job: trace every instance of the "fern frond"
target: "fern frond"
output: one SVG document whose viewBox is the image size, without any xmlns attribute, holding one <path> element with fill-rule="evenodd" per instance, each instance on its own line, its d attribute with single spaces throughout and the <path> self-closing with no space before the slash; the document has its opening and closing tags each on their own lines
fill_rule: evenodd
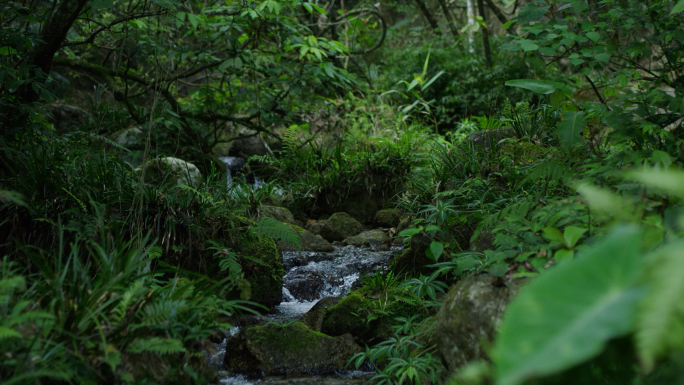
<svg viewBox="0 0 684 385">
<path fill-rule="evenodd" d="M 530 184 L 537 184 L 541 182 L 566 185 L 571 179 L 575 171 L 566 163 L 555 160 L 548 160 L 543 162 L 536 164 L 529 169 L 525 178 L 518 184 L 518 188 Z"/>
<path fill-rule="evenodd" d="M 134 301 L 137 297 L 141 290 L 143 285 L 143 280 L 140 279 L 134 282 L 133 285 L 128 288 L 121 297 L 121 299 L 113 310 L 115 316 L 113 321 L 118 324 L 124 318 L 126 313 Z"/>
<path fill-rule="evenodd" d="M 188 307 L 187 302 L 184 300 L 163 299 L 150 304 L 144 307 L 143 312 L 142 322 L 140 326 L 155 326 L 163 323 L 169 320 L 172 315 L 184 312 Z"/>
<path fill-rule="evenodd" d="M 134 353 L 151 352 L 163 355 L 177 353 L 183 353 L 187 351 L 180 340 L 170 338 L 150 337 L 152 338 L 141 339 L 137 339 L 131 343 L 127 349 L 129 353 Z"/>
<path fill-rule="evenodd" d="M 478 225 L 472 237 L 474 239 L 485 229 L 494 227 L 501 219 L 510 216 L 514 216 L 522 218 L 526 217 L 538 204 L 533 198 L 529 198 L 507 206 L 501 210 L 486 217 Z"/>
<path fill-rule="evenodd" d="M 252 228 L 255 232 L 266 235 L 277 241 L 279 240 L 284 243 L 295 246 L 300 249 L 301 243 L 300 238 L 296 231 L 286 224 L 268 217 L 262 217 L 259 221 L 256 226 Z"/>
<path fill-rule="evenodd" d="M 649 293 L 642 300 L 637 314 L 636 331 L 636 342 L 638 354 L 646 370 L 650 371 L 654 366 L 657 359 L 670 351 L 679 351 L 684 345 L 684 320 L 682 316 L 684 309 L 684 282 L 681 278 L 684 273 L 684 242 L 679 242 L 659 250 L 649 261 L 649 268 L 646 273 L 647 281 L 650 287 Z"/>
<path fill-rule="evenodd" d="M 22 338 L 23 336 L 18 332 L 13 329 L 7 327 L 1 326 L 0 327 L 0 340 L 11 338 Z"/>
</svg>

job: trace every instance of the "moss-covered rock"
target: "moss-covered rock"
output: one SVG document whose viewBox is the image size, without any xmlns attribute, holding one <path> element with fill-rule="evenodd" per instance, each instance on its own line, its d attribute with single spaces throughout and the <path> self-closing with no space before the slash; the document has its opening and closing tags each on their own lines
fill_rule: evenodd
<svg viewBox="0 0 684 385">
<path fill-rule="evenodd" d="M 385 232 L 381 229 L 375 229 L 362 232 L 359 234 L 344 239 L 343 244 L 351 245 L 356 246 L 366 246 L 372 244 L 378 244 L 390 241 L 390 239 Z"/>
<path fill-rule="evenodd" d="M 322 325 L 325 314 L 328 308 L 333 306 L 339 302 L 341 298 L 339 297 L 328 297 L 320 299 L 302 318 L 302 321 L 306 326 L 315 331 L 321 332 L 322 328 Z"/>
<path fill-rule="evenodd" d="M 238 373 L 259 373 L 268 375 L 305 373 L 310 374 L 325 374 L 345 369 L 347 361 L 355 354 L 361 351 L 361 347 L 355 344 L 349 335 L 334 338 L 310 329 L 300 322 L 290 324 L 268 324 L 249 327 L 228 340 L 224 363 L 231 372 Z"/>
<path fill-rule="evenodd" d="M 311 251 L 328 252 L 334 250 L 333 246 L 319 235 L 316 235 L 307 230 L 292 224 L 287 225 L 298 234 L 300 241 L 301 250 L 305 251 Z M 282 250 L 289 251 L 295 251 L 300 250 L 296 245 L 288 244 L 281 242 L 279 244 Z"/>
<path fill-rule="evenodd" d="M 424 311 L 418 298 L 405 289 L 391 289 L 389 293 L 367 287 L 362 287 L 344 298 L 337 304 L 328 308 L 323 319 L 321 331 L 332 336 L 336 336 L 349 333 L 363 343 L 370 345 L 385 340 L 393 335 L 394 317 L 410 317 Z"/>
<path fill-rule="evenodd" d="M 300 223 L 294 219 L 293 214 L 288 209 L 284 207 L 265 205 L 261 205 L 258 210 L 259 216 L 263 216 L 271 218 L 281 222 L 295 225 L 299 225 Z"/>
<path fill-rule="evenodd" d="M 348 214 L 343 212 L 334 213 L 334 214 L 326 220 L 324 225 L 321 229 L 321 236 L 325 239 L 331 242 L 336 241 L 341 241 L 348 237 L 358 234 L 363 230 L 363 226 L 355 219 Z"/>
<path fill-rule="evenodd" d="M 141 173 L 145 168 L 145 180 L 151 183 L 159 183 L 164 180 L 172 184 L 178 185 L 183 184 L 191 186 L 197 186 L 201 181 L 201 174 L 198 168 L 193 164 L 177 158 L 171 157 L 164 157 L 162 158 L 149 160 L 143 167 L 136 169 L 136 172 Z"/>
<path fill-rule="evenodd" d="M 272 307 L 282 302 L 282 291 L 283 277 L 285 273 L 282 256 L 275 243 L 271 238 L 265 235 L 255 233 L 246 229 L 241 232 L 236 252 L 239 255 L 248 258 L 241 258 L 240 261 L 245 277 L 249 284 L 250 300 L 257 302 L 268 307 Z"/>
<path fill-rule="evenodd" d="M 450 371 L 454 371 L 473 360 L 486 358 L 485 349 L 493 339 L 500 320 L 510 300 L 518 291 L 524 280 L 505 280 L 489 275 L 479 275 L 466 278 L 453 285 L 445 297 L 436 319 L 435 339 L 439 350 Z"/>
<path fill-rule="evenodd" d="M 376 213 L 374 218 L 374 222 L 377 226 L 384 227 L 397 227 L 401 220 L 403 214 L 403 210 L 395 208 L 394 209 L 390 208 L 391 209 L 386 209 L 380 210 Z"/>
</svg>

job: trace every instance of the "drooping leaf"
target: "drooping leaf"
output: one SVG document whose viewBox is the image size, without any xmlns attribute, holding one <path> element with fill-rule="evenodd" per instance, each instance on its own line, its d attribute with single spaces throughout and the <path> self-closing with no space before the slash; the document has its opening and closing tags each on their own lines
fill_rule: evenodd
<svg viewBox="0 0 684 385">
<path fill-rule="evenodd" d="M 601 352 L 607 341 L 632 330 L 634 315 L 641 292 L 634 284 L 640 273 L 641 267 L 640 251 L 641 239 L 640 231 L 633 227 L 622 227 L 615 230 L 603 240 L 573 260 L 551 269 L 524 288 L 512 302 L 504 315 L 493 356 L 496 367 L 497 385 L 518 385 L 529 379 L 552 374 L 571 367 Z"/>
<path fill-rule="evenodd" d="M 544 238 L 548 239 L 549 240 L 558 242 L 563 243 L 564 239 L 562 234 L 557 228 L 551 227 L 546 227 L 542 229 Z"/>
<path fill-rule="evenodd" d="M 587 124 L 584 112 L 568 111 L 562 112 L 563 121 L 558 124 L 558 131 L 561 142 L 565 147 L 571 148 L 581 143 L 582 139 L 580 133 L 585 129 Z"/>
<path fill-rule="evenodd" d="M 680 0 L 673 8 L 669 15 L 671 15 L 684 11 L 684 0 Z"/>
<path fill-rule="evenodd" d="M 516 79 L 512 80 L 506 81 L 505 85 L 515 87 L 526 89 L 532 91 L 536 93 L 545 94 L 550 94 L 557 90 L 564 90 L 568 88 L 562 83 L 557 82 L 553 81 L 542 80 L 524 79 Z"/>
<path fill-rule="evenodd" d="M 622 217 L 631 212 L 630 203 L 618 195 L 606 189 L 587 184 L 581 184 L 576 187 L 577 192 L 579 192 L 587 203 L 592 212 L 598 212 L 618 218 Z"/>
<path fill-rule="evenodd" d="M 443 252 L 444 248 L 443 244 L 440 242 L 436 241 L 432 241 L 429 247 L 426 251 L 426 255 L 431 259 L 435 261 L 437 261 Z"/>
<path fill-rule="evenodd" d="M 636 331 L 635 335 L 637 351 L 643 366 L 648 371 L 653 369 L 656 359 L 662 356 L 669 350 L 675 349 L 680 350 L 684 345 L 684 296 L 684 242 L 681 241 L 657 250 L 647 259 L 648 263 L 645 275 L 645 281 L 648 287 L 648 293 L 641 302 L 637 318 Z"/>
<path fill-rule="evenodd" d="M 135 353 L 150 352 L 157 353 L 162 355 L 176 353 L 185 352 L 186 350 L 181 341 L 177 339 L 156 337 L 138 339 L 129 345 L 128 350 L 131 353 Z"/>
</svg>

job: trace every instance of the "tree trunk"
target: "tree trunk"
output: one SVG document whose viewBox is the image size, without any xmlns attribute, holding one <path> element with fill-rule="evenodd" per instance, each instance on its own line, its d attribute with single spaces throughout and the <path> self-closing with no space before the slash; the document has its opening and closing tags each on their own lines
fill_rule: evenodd
<svg viewBox="0 0 684 385">
<path fill-rule="evenodd" d="M 435 19 L 432 14 L 431 14 L 424 1 L 425 0 L 414 0 L 427 20 L 431 27 L 435 32 L 436 34 L 441 35 L 441 31 Z"/>
<path fill-rule="evenodd" d="M 483 45 L 486 63 L 487 67 L 490 68 L 492 59 L 491 58 L 491 52 L 489 43 L 489 39 L 488 30 L 486 26 L 481 26 L 483 41 Z M 478 0 L 478 7 L 479 13 L 482 18 L 482 20 L 486 22 L 486 17 L 484 5 L 484 0 Z"/>
<path fill-rule="evenodd" d="M 447 24 L 452 34 L 455 38 L 459 36 L 460 35 L 456 26 L 453 16 L 450 11 L 447 5 L 445 0 L 438 0 L 441 7 L 444 13 L 446 20 L 447 20 Z"/>
<path fill-rule="evenodd" d="M 497 18 L 502 24 L 506 24 L 509 20 L 493 2 L 492 0 L 485 0 L 487 4 L 488 8 L 490 8 Z M 509 34 L 516 35 L 515 31 L 511 30 L 506 30 Z"/>
<path fill-rule="evenodd" d="M 40 95 L 31 84 L 36 82 L 43 83 L 50 72 L 54 56 L 60 48 L 62 44 L 66 39 L 67 33 L 89 0 L 63 0 L 56 8 L 55 12 L 49 16 L 46 22 L 43 26 L 41 35 L 42 43 L 36 46 L 28 56 L 28 65 L 32 67 L 30 82 L 17 91 L 21 102 L 33 102 L 37 101 Z"/>
</svg>

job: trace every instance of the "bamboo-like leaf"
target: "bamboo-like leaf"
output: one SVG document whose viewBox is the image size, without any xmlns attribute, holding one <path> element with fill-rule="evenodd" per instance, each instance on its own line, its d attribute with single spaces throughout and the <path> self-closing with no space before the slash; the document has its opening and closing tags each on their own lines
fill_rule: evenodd
<svg viewBox="0 0 684 385">
<path fill-rule="evenodd" d="M 641 260 L 640 256 L 641 232 L 633 227 L 621 227 L 578 257 L 549 270 L 524 288 L 510 305 L 503 319 L 493 356 L 497 371 L 496 376 L 498 385 L 518 385 L 529 379 L 552 374 L 569 368 L 601 352 L 607 341 L 632 330 L 635 310 L 642 292 L 634 287 L 641 270 Z"/>
<path fill-rule="evenodd" d="M 506 81 L 505 85 L 515 87 L 526 89 L 532 91 L 536 93 L 545 94 L 550 94 L 557 90 L 564 90 L 568 88 L 565 84 L 557 82 L 545 80 L 521 79 L 512 80 Z"/>
<path fill-rule="evenodd" d="M 139 353 L 147 351 L 157 353 L 162 355 L 175 353 L 186 352 L 185 348 L 180 340 L 170 338 L 150 337 L 152 338 L 140 339 L 135 340 L 128 348 L 128 352 L 133 353 Z"/>
</svg>

